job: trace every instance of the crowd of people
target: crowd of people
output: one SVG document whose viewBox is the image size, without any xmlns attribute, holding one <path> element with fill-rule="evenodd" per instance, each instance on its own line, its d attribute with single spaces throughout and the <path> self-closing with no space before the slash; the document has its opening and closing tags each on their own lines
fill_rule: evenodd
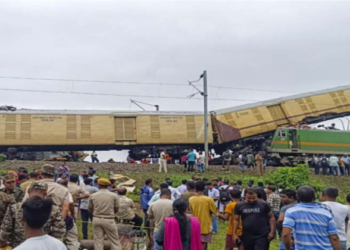
<svg viewBox="0 0 350 250">
<path fill-rule="evenodd" d="M 168 179 L 160 185 L 160 189 L 154 193 L 152 179 L 146 180 L 145 185 L 141 190 L 141 203 L 145 216 L 145 221 L 149 227 L 154 226 L 153 237 L 153 250 L 166 249 L 207 249 L 212 240 L 213 235 L 218 234 L 217 220 L 223 220 L 228 221 L 225 250 L 231 250 L 237 248 L 243 250 L 262 250 L 269 249 L 270 242 L 275 239 L 280 241 L 279 250 L 301 249 L 325 249 L 346 250 L 350 247 L 346 238 L 350 238 L 350 233 L 347 229 L 350 207 L 350 193 L 347 197 L 348 205 L 343 205 L 337 202 L 338 189 L 330 186 L 320 194 L 320 201 L 317 200 L 317 190 L 311 186 L 300 186 L 295 190 L 287 189 L 283 186 L 278 187 L 269 183 L 266 188 L 261 181 L 254 187 L 254 181 L 249 181 L 244 188 L 241 180 L 230 185 L 228 180 L 215 179 L 211 181 L 193 176 L 192 180 L 183 180 L 181 185 L 176 188 L 172 188 L 172 181 Z M 181 241 L 181 247 L 177 246 Z"/>
<path fill-rule="evenodd" d="M 349 176 L 350 174 L 350 157 L 346 154 L 345 154 L 341 157 L 339 157 L 335 155 L 324 155 L 322 156 L 314 155 L 311 161 L 310 166 L 314 167 L 315 171 L 315 174 L 320 175 L 320 174 L 327 175 L 331 175 L 338 176 L 336 175 Z"/>
<path fill-rule="evenodd" d="M 225 250 L 231 250 L 237 248 L 241 250 L 268 250 L 271 240 L 280 240 L 279 250 L 304 249 L 348 250 L 350 231 L 348 231 L 348 224 L 350 201 L 350 194 L 346 197 L 349 205 L 343 205 L 337 202 L 339 192 L 337 188 L 330 187 L 321 192 L 317 201 L 317 190 L 310 186 L 299 186 L 294 190 L 268 183 L 266 188 L 262 182 L 255 183 L 251 180 L 245 185 L 239 180 L 233 184 L 227 179 L 218 178 L 211 180 L 194 176 L 189 180 L 184 179 L 177 188 L 169 177 L 159 184 L 159 190 L 155 191 L 152 179 L 148 179 L 140 190 L 140 202 L 144 217 L 136 213 L 136 207 L 133 201 L 126 196 L 127 190 L 124 186 L 116 186 L 116 181 L 112 179 L 98 178 L 94 168 L 90 167 L 79 175 L 72 172 L 64 162 L 57 168 L 49 164 L 44 164 L 41 168 L 30 173 L 23 167 L 3 175 L 0 190 L 0 247 L 9 246 L 17 250 L 27 249 L 44 250 L 79 249 L 78 230 L 82 231 L 83 239 L 88 239 L 88 224 L 92 223 L 94 250 L 103 250 L 105 237 L 109 242 L 112 250 L 122 250 L 117 223 L 127 224 L 135 231 L 142 229 L 148 230 L 154 250 L 206 250 L 218 231 L 218 220 L 227 221 Z M 82 223 L 80 229 L 75 222 L 80 214 Z"/>
<path fill-rule="evenodd" d="M 9 246 L 15 249 L 56 250 L 66 249 L 71 250 L 77 250 L 81 248 L 78 238 L 78 230 L 82 231 L 83 239 L 88 239 L 88 224 L 92 222 L 94 245 L 94 250 L 104 250 L 104 238 L 107 237 L 112 250 L 122 249 L 119 241 L 117 223 L 121 221 L 127 221 L 133 225 L 135 229 L 139 229 L 143 223 L 143 219 L 135 213 L 135 206 L 132 200 L 126 197 L 127 190 L 124 186 L 116 187 L 116 181 L 112 179 L 97 178 L 96 171 L 92 166 L 78 174 L 71 173 L 69 168 L 64 161 L 61 166 L 57 168 L 49 164 L 44 164 L 41 168 L 30 173 L 23 166 L 15 171 L 10 171 L 2 176 L 0 184 L 0 248 Z M 82 226 L 78 229 L 76 222 L 79 215 L 81 216 Z"/>
</svg>

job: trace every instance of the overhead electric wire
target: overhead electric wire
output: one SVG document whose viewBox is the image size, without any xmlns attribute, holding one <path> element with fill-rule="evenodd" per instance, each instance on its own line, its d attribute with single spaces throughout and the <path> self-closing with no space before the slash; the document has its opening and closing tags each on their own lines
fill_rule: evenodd
<svg viewBox="0 0 350 250">
<path fill-rule="evenodd" d="M 21 89 L 16 89 L 0 88 L 0 91 L 30 92 L 41 93 L 65 94 L 67 94 L 86 95 L 99 96 L 109 96 L 130 97 L 134 97 L 155 98 L 167 99 L 198 100 L 202 100 L 202 98 L 192 98 L 190 99 L 186 97 L 163 96 L 145 95 L 139 95 L 119 94 L 99 93 L 80 92 L 58 91 L 41 90 Z M 209 98 L 209 100 L 216 101 L 244 101 L 242 102 L 249 101 L 261 101 L 263 100 L 235 99 L 215 98 Z"/>
<path fill-rule="evenodd" d="M 28 80 L 49 81 L 60 81 L 72 83 L 76 82 L 87 83 L 103 83 L 124 84 L 146 85 L 153 85 L 158 86 L 156 85 L 175 86 L 188 86 L 188 84 L 180 83 L 179 84 L 173 83 L 151 82 L 141 82 L 125 81 L 93 80 L 74 79 L 54 78 L 46 78 L 24 77 L 4 76 L 0 76 L 0 79 L 24 80 Z M 266 92 L 287 93 L 293 94 L 300 93 L 300 92 L 287 91 L 281 90 L 265 89 L 243 88 L 239 87 L 221 86 L 207 86 L 210 88 L 227 89 L 238 90 L 255 91 Z"/>
</svg>

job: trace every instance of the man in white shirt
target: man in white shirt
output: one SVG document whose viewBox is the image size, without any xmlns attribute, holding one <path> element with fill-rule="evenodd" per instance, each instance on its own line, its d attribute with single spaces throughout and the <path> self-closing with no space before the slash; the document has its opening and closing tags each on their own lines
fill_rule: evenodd
<svg viewBox="0 0 350 250">
<path fill-rule="evenodd" d="M 168 188 L 171 190 L 172 196 L 173 197 L 176 199 L 180 198 L 181 194 L 176 188 L 172 187 L 173 183 L 172 180 L 168 179 L 167 178 L 166 182 L 169 186 Z"/>
<path fill-rule="evenodd" d="M 348 219 L 349 214 L 349 210 L 348 206 L 340 204 L 341 203 L 336 202 L 337 196 L 338 198 L 339 193 L 338 189 L 334 187 L 328 187 L 323 193 L 321 198 L 322 198 L 324 204 L 328 205 L 331 209 L 334 216 L 334 220 L 337 227 L 337 232 L 342 248 L 342 250 L 347 250 L 347 243 L 345 226 Z"/>
<path fill-rule="evenodd" d="M 169 185 L 166 183 L 161 183 L 160 185 L 160 189 L 154 193 L 154 194 L 151 199 L 148 203 L 149 206 L 160 199 L 161 190 L 164 189 L 169 189 Z M 171 200 L 173 201 L 177 200 L 172 196 L 171 195 Z"/>
<path fill-rule="evenodd" d="M 23 218 L 25 230 L 25 236 L 27 240 L 13 250 L 67 250 L 64 244 L 60 241 L 50 236 L 43 233 L 43 227 L 49 218 L 52 208 L 53 204 L 51 200 L 47 199 L 38 196 L 34 196 L 27 199 L 23 204 Z"/>
<path fill-rule="evenodd" d="M 186 193 L 187 191 L 187 187 L 186 183 L 187 185 L 187 180 L 185 179 L 183 180 L 182 181 L 182 186 L 181 184 L 178 188 L 177 186 L 177 189 L 180 194 Z"/>
</svg>

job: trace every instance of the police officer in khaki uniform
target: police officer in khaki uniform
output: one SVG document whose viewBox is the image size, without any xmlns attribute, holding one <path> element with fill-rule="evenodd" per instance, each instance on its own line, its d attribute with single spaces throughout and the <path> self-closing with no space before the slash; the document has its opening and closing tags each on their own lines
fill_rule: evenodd
<svg viewBox="0 0 350 250">
<path fill-rule="evenodd" d="M 10 206 L 22 201 L 24 196 L 24 192 L 19 188 L 16 188 L 16 179 L 14 175 L 12 174 L 8 174 L 3 177 L 3 180 L 5 188 L 0 190 L 0 223 L 2 223 L 4 217 L 7 209 Z"/>
<path fill-rule="evenodd" d="M 68 189 L 58 184 L 54 181 L 55 172 L 55 168 L 53 165 L 49 164 L 44 164 L 41 168 L 41 174 L 42 180 L 40 181 L 47 183 L 48 187 L 47 193 L 47 197 L 51 198 L 52 199 L 54 204 L 59 207 L 62 211 L 62 217 L 65 219 L 67 216 L 69 209 L 69 193 Z M 28 198 L 29 198 L 28 192 L 27 191 L 23 200 L 24 201 Z"/>
<path fill-rule="evenodd" d="M 93 223 L 92 221 L 93 228 L 94 246 L 94 250 L 104 250 L 104 235 L 106 235 L 111 245 L 111 250 L 122 250 L 118 234 L 118 229 L 115 220 L 115 215 L 118 211 L 119 205 L 119 200 L 118 195 L 106 189 L 111 184 L 109 180 L 102 178 L 97 181 L 98 183 L 99 191 L 91 195 L 89 201 L 89 211 L 93 213 Z"/>
<path fill-rule="evenodd" d="M 14 248 L 21 244 L 25 241 L 24 227 L 23 222 L 23 216 L 22 201 L 13 205 L 8 208 L 3 221 L 0 232 L 0 237 L 1 245 L 6 245 L 6 242 L 10 242 L 10 246 Z M 52 209 L 50 216 L 48 220 L 43 228 L 44 233 L 56 238 L 62 241 L 63 237 L 66 232 L 66 225 L 62 217 L 61 212 L 59 207 L 53 204 Z M 29 197 L 38 196 L 44 198 L 46 197 L 48 187 L 46 183 L 39 181 L 35 181 L 30 184 L 28 191 Z"/>
<path fill-rule="evenodd" d="M 68 185 L 68 189 L 73 198 L 74 202 L 74 211 L 75 209 L 74 217 L 77 218 L 78 212 L 78 200 L 88 198 L 90 195 L 90 193 L 86 190 L 77 184 L 79 177 L 77 174 L 72 174 L 70 177 L 70 179 Z"/>
</svg>

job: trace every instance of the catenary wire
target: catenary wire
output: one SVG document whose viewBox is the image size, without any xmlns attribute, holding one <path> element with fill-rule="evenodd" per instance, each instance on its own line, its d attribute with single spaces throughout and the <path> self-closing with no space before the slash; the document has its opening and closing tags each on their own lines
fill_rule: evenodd
<svg viewBox="0 0 350 250">
<path fill-rule="evenodd" d="M 124 84 L 146 85 L 151 85 L 178 86 L 190 86 L 187 84 L 182 83 L 180 84 L 171 83 L 153 82 L 146 82 L 120 81 L 116 81 L 110 80 L 112 81 L 102 80 L 92 80 L 74 79 L 52 78 L 44 78 L 24 77 L 4 76 L 0 76 L 0 79 L 26 80 L 50 81 L 60 81 L 74 83 L 74 82 L 89 83 L 103 83 Z M 244 88 L 239 87 L 221 86 L 208 86 L 208 88 L 220 88 L 236 90 L 257 91 L 263 92 L 267 92 L 288 93 L 292 94 L 301 93 L 299 92 L 288 91 L 280 90 L 266 89 Z M 194 85 L 197 86 L 201 86 L 199 85 Z"/>
<path fill-rule="evenodd" d="M 182 97 L 164 96 L 144 95 L 135 95 L 119 94 L 99 93 L 79 92 L 59 91 L 40 90 L 20 89 L 16 89 L 0 88 L 0 91 L 4 91 L 25 92 L 43 93 L 62 94 L 72 94 L 81 95 L 102 96 L 109 96 L 130 97 L 136 97 L 151 98 L 172 99 L 193 100 L 204 100 L 201 98 L 192 98 Z M 241 99 L 235 99 L 215 98 L 209 98 L 209 100 L 214 101 L 244 101 L 242 102 L 249 101 L 261 101 L 263 100 Z"/>
</svg>

